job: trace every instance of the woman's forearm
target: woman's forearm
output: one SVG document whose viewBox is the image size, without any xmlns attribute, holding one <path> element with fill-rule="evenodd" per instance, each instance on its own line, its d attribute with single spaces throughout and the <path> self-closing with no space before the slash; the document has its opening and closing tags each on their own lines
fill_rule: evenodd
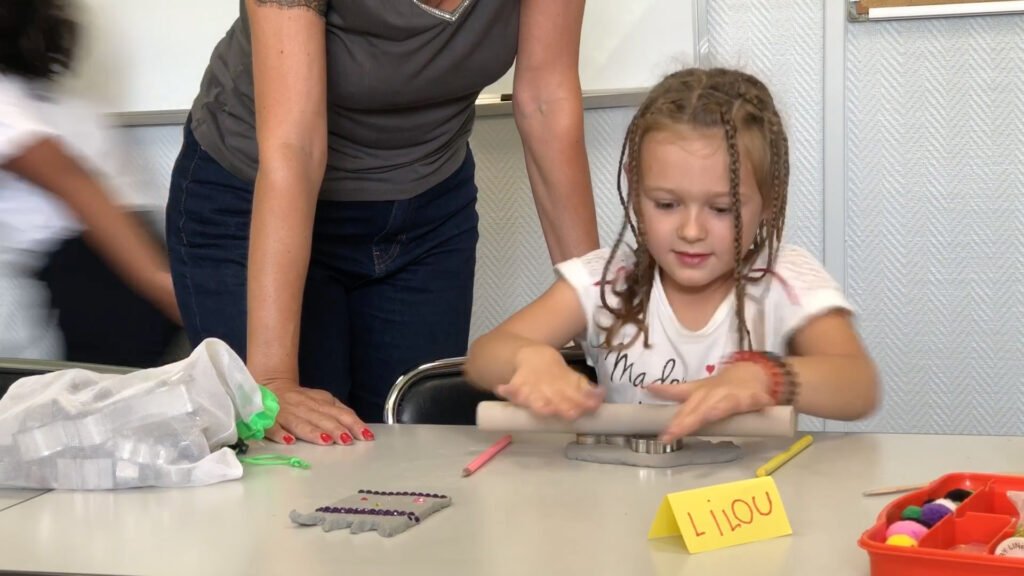
<svg viewBox="0 0 1024 576">
<path fill-rule="evenodd" d="M 262 0 L 246 0 L 252 38 L 254 94 L 259 161 L 254 193 L 247 276 L 247 364 L 254 377 L 263 384 L 283 383 L 298 384 L 298 353 L 303 292 L 310 258 L 316 202 L 326 166 L 327 146 L 325 14 L 326 2 L 269 2 Z"/>
<path fill-rule="evenodd" d="M 252 374 L 261 383 L 285 382 L 298 384 L 298 352 L 303 292 L 310 258 L 316 198 L 322 175 L 298 149 L 280 151 L 277 161 L 263 163 L 257 177 L 253 204 L 248 266 L 248 326 L 247 361 Z"/>
<path fill-rule="evenodd" d="M 552 261 L 556 263 L 585 254 L 597 248 L 599 243 L 594 202 L 589 167 L 584 140 L 582 101 L 578 92 L 568 90 L 562 95 L 537 97 L 521 96 L 516 103 L 516 120 L 523 142 L 527 170 L 542 227 Z"/>
</svg>

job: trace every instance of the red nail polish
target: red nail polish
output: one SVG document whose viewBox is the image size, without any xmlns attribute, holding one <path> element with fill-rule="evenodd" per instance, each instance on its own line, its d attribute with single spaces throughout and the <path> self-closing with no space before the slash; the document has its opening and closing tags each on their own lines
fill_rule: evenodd
<svg viewBox="0 0 1024 576">
<path fill-rule="evenodd" d="M 342 444 L 347 445 L 352 444 L 353 440 L 352 436 L 349 433 L 345 432 L 347 433 L 342 433 L 339 438 L 342 443 Z"/>
<path fill-rule="evenodd" d="M 375 439 L 374 435 L 368 428 L 364 428 L 361 432 L 361 435 L 364 440 L 371 441 Z"/>
<path fill-rule="evenodd" d="M 285 434 L 283 437 L 283 442 L 288 445 L 291 445 L 295 443 L 295 438 L 289 434 Z"/>
<path fill-rule="evenodd" d="M 321 433 L 320 436 L 322 442 L 326 444 L 331 443 L 332 443 L 332 438 L 329 434 L 325 433 Z"/>
</svg>

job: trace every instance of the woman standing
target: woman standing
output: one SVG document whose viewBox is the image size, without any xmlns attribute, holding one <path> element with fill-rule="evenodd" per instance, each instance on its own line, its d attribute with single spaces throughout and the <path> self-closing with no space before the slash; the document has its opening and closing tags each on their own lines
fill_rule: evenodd
<svg viewBox="0 0 1024 576">
<path fill-rule="evenodd" d="M 424 362 L 466 353 L 478 232 L 473 158 L 468 146 L 477 95 L 516 63 L 513 104 L 532 187 L 552 260 L 560 261 L 597 247 L 596 222 L 583 137 L 582 101 L 577 69 L 584 0 L 243 0 L 239 19 L 215 50 L 185 130 L 185 141 L 173 173 L 167 226 L 175 288 L 192 344 L 208 337 L 221 337 L 246 359 L 254 378 L 278 394 L 282 411 L 268 437 L 279 442 L 350 443 L 374 438 L 363 422 L 380 420 L 386 393 L 401 373 Z"/>
</svg>

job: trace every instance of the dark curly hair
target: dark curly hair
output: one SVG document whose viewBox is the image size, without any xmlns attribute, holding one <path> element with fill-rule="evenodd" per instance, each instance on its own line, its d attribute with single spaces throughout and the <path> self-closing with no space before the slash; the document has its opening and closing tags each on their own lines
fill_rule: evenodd
<svg viewBox="0 0 1024 576">
<path fill-rule="evenodd" d="M 77 26 L 70 13 L 68 0 L 0 0 L 0 72 L 35 79 L 49 79 L 70 68 L 77 38 Z"/>
</svg>

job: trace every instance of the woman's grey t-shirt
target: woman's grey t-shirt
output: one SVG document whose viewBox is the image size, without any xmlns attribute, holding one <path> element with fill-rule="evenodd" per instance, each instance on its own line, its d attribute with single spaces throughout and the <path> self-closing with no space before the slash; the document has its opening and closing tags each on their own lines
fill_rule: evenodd
<svg viewBox="0 0 1024 576">
<path fill-rule="evenodd" d="M 328 0 L 326 9 L 328 160 L 320 197 L 329 200 L 395 200 L 413 197 L 445 179 L 463 163 L 475 113 L 475 102 L 481 90 L 499 79 L 511 66 L 517 53 L 520 0 L 464 0 L 451 14 L 436 10 L 415 0 Z M 251 40 L 244 0 L 240 1 L 240 16 L 215 49 L 192 109 L 192 128 L 200 144 L 223 166 L 237 177 L 254 182 L 258 164 L 254 109 Z"/>
</svg>

